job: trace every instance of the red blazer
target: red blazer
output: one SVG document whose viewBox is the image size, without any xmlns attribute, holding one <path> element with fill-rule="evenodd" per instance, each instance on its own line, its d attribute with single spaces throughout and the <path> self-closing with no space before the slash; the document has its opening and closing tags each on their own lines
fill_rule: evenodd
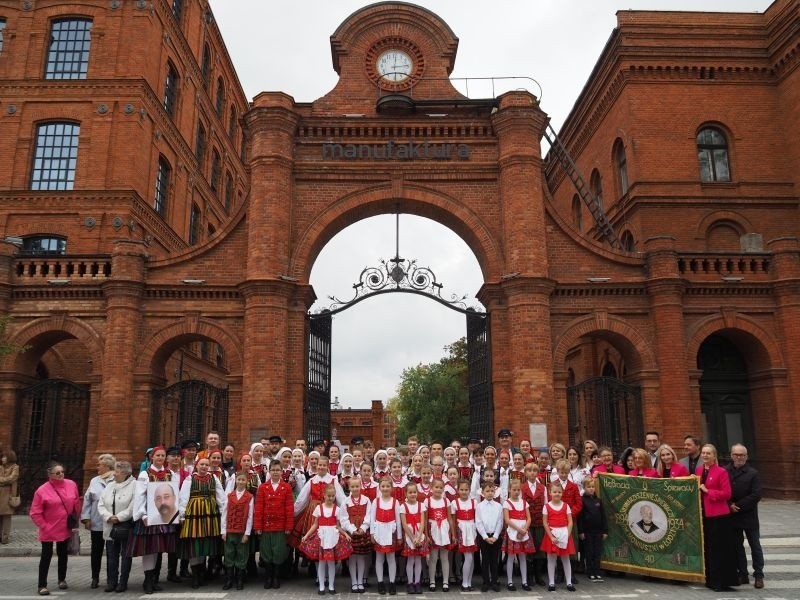
<svg viewBox="0 0 800 600">
<path fill-rule="evenodd" d="M 689 472 L 687 468 L 682 464 L 678 462 L 673 462 L 673 463 L 670 469 L 670 478 L 689 476 Z"/>
<path fill-rule="evenodd" d="M 570 506 L 573 520 L 576 520 L 582 509 L 582 501 L 579 488 L 574 482 L 568 480 L 566 485 L 563 489 L 562 501 Z"/>
<path fill-rule="evenodd" d="M 659 477 L 658 473 L 655 469 L 651 468 L 644 468 L 640 474 L 636 469 L 628 474 L 631 476 L 637 476 L 655 478 Z"/>
<path fill-rule="evenodd" d="M 291 530 L 294 526 L 294 501 L 291 486 L 282 480 L 274 491 L 270 479 L 266 482 L 260 485 L 257 492 L 254 510 L 253 531 L 276 532 Z"/>
<path fill-rule="evenodd" d="M 605 465 L 599 465 L 592 468 L 592 477 L 597 477 L 601 474 L 609 472 L 606 469 Z M 626 473 L 624 469 L 620 466 L 616 464 L 612 464 L 612 469 L 611 473 L 616 474 L 625 475 Z"/>
<path fill-rule="evenodd" d="M 703 512 L 705 517 L 714 517 L 728 515 L 730 512 L 728 502 L 731 496 L 731 490 L 730 479 L 727 470 L 717 465 L 712 465 L 709 470 L 705 485 L 709 491 L 706 493 L 701 492 L 703 507 Z M 696 475 L 701 478 L 704 469 L 703 465 L 699 465 L 696 470 Z"/>
<path fill-rule="evenodd" d="M 542 512 L 544 503 L 548 500 L 545 485 L 539 481 L 537 486 L 535 495 L 531 493 L 527 480 L 522 486 L 522 497 L 526 502 L 528 506 L 531 518 L 531 527 L 543 527 L 543 516 Z"/>
</svg>

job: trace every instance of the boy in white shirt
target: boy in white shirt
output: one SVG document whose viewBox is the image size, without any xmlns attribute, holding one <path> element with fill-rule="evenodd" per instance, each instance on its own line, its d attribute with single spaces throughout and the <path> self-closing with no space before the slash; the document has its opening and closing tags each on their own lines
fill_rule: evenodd
<svg viewBox="0 0 800 600">
<path fill-rule="evenodd" d="M 491 588 L 494 592 L 499 592 L 498 572 L 499 556 L 501 545 L 500 538 L 503 527 L 503 506 L 494 500 L 496 487 L 493 482 L 485 481 L 481 487 L 483 499 L 476 508 L 476 528 L 479 535 L 479 543 L 481 555 L 481 566 L 483 579 L 482 592 L 487 592 Z"/>
</svg>

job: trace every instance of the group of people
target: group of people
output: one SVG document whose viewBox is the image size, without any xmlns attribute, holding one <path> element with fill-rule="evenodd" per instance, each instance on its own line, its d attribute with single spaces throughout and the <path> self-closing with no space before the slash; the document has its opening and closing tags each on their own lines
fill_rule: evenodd
<svg viewBox="0 0 800 600">
<path fill-rule="evenodd" d="M 193 589 L 224 573 L 223 589 L 240 589 L 263 568 L 265 589 L 280 589 L 282 577 L 294 575 L 305 565 L 315 577 L 319 594 L 335 593 L 336 562 L 346 564 L 352 593 L 364 593 L 373 567 L 379 594 L 396 595 L 398 583 L 411 595 L 459 585 L 462 591 L 473 591 L 473 574 L 480 569 L 482 591 L 500 590 L 499 571 L 505 569 L 505 589 L 530 591 L 532 582 L 554 592 L 558 582 L 575 592 L 577 566 L 583 569 L 591 583 L 603 581 L 600 560 L 608 526 L 597 492 L 598 478 L 605 474 L 671 478 L 694 475 L 700 479 L 706 548 L 707 587 L 721 591 L 750 581 L 742 539 L 746 534 L 752 553 L 755 587 L 763 587 L 763 556 L 759 545 L 757 507 L 761 492 L 758 472 L 747 463 L 747 451 L 740 443 L 731 448 L 732 465 L 719 467 L 716 448 L 687 435 L 682 459 L 652 431 L 646 434 L 643 448 L 627 448 L 615 462 L 612 450 L 588 440 L 579 447 L 556 444 L 535 450 L 527 439 L 514 446 L 511 430 L 501 429 L 496 447 L 479 441 L 422 444 L 412 436 L 402 448 L 375 449 L 369 441 L 354 437 L 346 453 L 337 445 L 315 440 L 309 453 L 304 439 L 291 448 L 278 435 L 254 443 L 243 453 L 221 443 L 219 433 L 209 432 L 203 449 L 195 442 L 150 448 L 135 479 L 131 464 L 104 453 L 97 459 L 97 471 L 81 501 L 76 484 L 65 479 L 62 465 L 52 465 L 48 481 L 36 490 L 30 512 L 42 543 L 38 593 L 45 596 L 53 542 L 58 556 L 58 587 L 66 589 L 67 541 L 78 517 L 91 532 L 92 588 L 98 588 L 103 550 L 107 556 L 106 592 L 125 592 L 134 556 L 142 559 L 145 594 L 161 591 L 162 554 L 167 554 L 167 581 L 190 581 Z"/>
</svg>

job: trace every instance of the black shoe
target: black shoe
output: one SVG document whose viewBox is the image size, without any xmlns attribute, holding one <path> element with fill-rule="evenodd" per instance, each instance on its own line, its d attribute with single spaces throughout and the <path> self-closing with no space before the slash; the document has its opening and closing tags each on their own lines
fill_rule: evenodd
<svg viewBox="0 0 800 600">
<path fill-rule="evenodd" d="M 150 595 L 154 593 L 153 584 L 153 571 L 145 571 L 145 575 L 143 585 L 143 589 L 145 594 Z"/>
<path fill-rule="evenodd" d="M 483 584 L 481 587 L 481 592 L 484 593 L 488 592 L 490 590 L 490 586 L 487 584 Z"/>
<path fill-rule="evenodd" d="M 336 593 L 335 589 L 331 588 L 328 589 L 328 594 L 331 595 L 335 595 Z"/>
<path fill-rule="evenodd" d="M 531 591 L 532 589 L 530 585 L 526 583 L 525 583 L 520 587 L 525 591 Z"/>
<path fill-rule="evenodd" d="M 397 594 L 395 582 L 390 582 L 388 588 L 388 593 L 393 596 Z"/>
<path fill-rule="evenodd" d="M 127 583 L 118 583 L 115 588 L 114 592 L 117 593 L 122 593 L 127 591 Z"/>
<path fill-rule="evenodd" d="M 326 594 L 326 591 L 323 589 L 318 591 L 318 595 L 323 596 L 327 595 Z"/>
<path fill-rule="evenodd" d="M 577 591 L 576 590 L 575 586 L 572 584 L 568 584 L 566 587 L 568 591 L 573 592 Z"/>
<path fill-rule="evenodd" d="M 108 581 L 104 589 L 104 592 L 112 592 L 114 591 L 116 587 L 116 583 L 111 581 Z"/>
<path fill-rule="evenodd" d="M 202 574 L 201 572 L 200 565 L 196 565 L 191 568 L 192 572 L 192 578 L 191 589 L 197 589 L 200 587 Z"/>
<path fill-rule="evenodd" d="M 498 592 L 500 591 L 500 587 L 499 583 L 496 582 L 491 586 L 493 591 Z"/>
<path fill-rule="evenodd" d="M 97 578 L 92 578 L 90 586 L 91 589 L 97 589 L 99 586 L 99 579 Z"/>
<path fill-rule="evenodd" d="M 556 590 L 556 586 L 553 584 L 548 584 L 547 588 L 548 592 L 555 592 Z"/>
<path fill-rule="evenodd" d="M 236 569 L 236 590 L 244 590 L 244 580 L 246 575 L 246 571 L 242 569 Z"/>
<path fill-rule="evenodd" d="M 729 586 L 719 586 L 713 588 L 715 592 L 731 592 L 736 591 L 733 587 Z"/>
<path fill-rule="evenodd" d="M 517 589 L 513 582 L 509 582 L 507 585 L 507 591 L 516 591 Z"/>
<path fill-rule="evenodd" d="M 385 595 L 386 593 L 386 588 L 384 582 L 378 582 L 377 586 L 378 594 L 381 595 Z"/>
<path fill-rule="evenodd" d="M 237 569 L 232 566 L 226 573 L 225 581 L 222 590 L 228 590 L 232 588 L 234 584 L 234 580 Z"/>
<path fill-rule="evenodd" d="M 182 582 L 181 578 L 173 571 L 169 571 L 166 580 L 173 583 L 182 583 Z"/>
</svg>

